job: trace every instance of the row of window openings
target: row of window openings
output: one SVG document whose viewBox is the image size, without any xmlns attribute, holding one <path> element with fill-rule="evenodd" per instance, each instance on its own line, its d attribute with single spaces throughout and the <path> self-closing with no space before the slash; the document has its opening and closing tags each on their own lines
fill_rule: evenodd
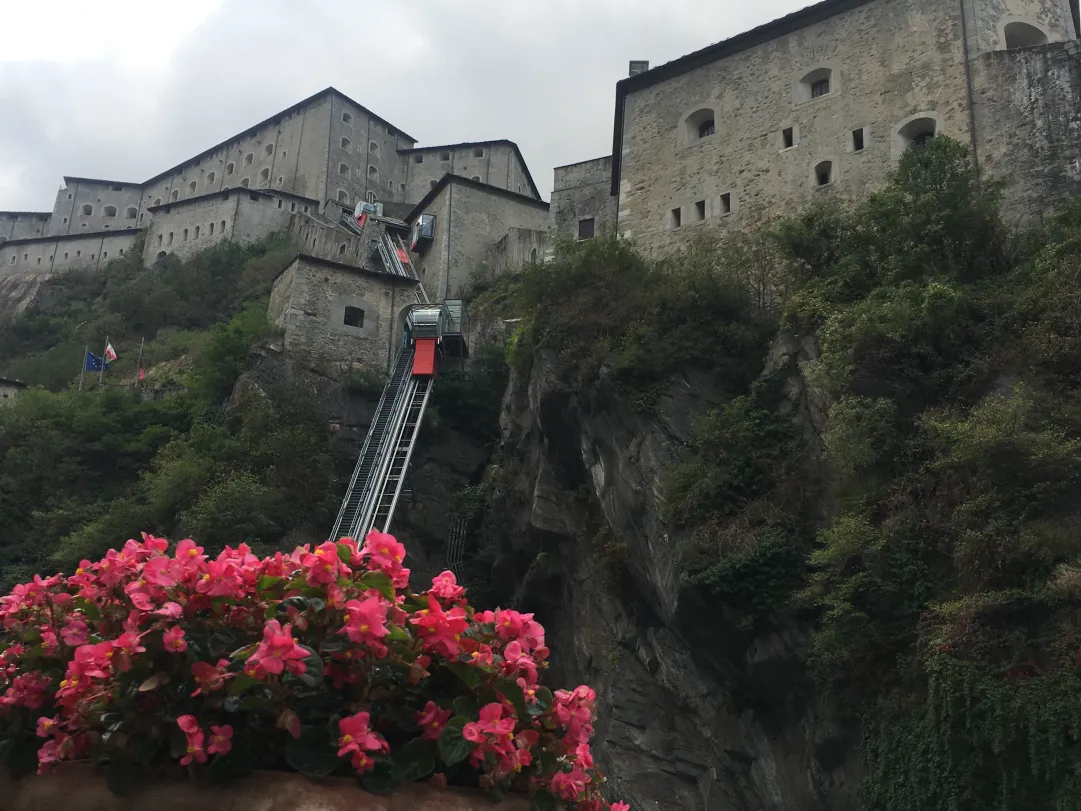
<svg viewBox="0 0 1081 811">
<path fill-rule="evenodd" d="M 731 193 L 723 193 L 718 199 L 717 216 L 729 216 L 732 212 L 732 198 Z M 676 207 L 669 212 L 669 226 L 674 229 L 682 227 L 683 221 L 682 207 Z M 707 215 L 706 200 L 701 200 L 694 203 L 694 213 L 695 221 L 704 221 Z"/>
<path fill-rule="evenodd" d="M 164 235 L 158 233 L 157 240 L 158 247 L 163 246 L 163 239 L 165 245 L 172 245 L 174 241 L 174 232 L 169 232 L 166 240 Z M 201 227 L 195 225 L 192 238 L 197 240 L 201 235 Z M 208 227 L 207 236 L 213 236 L 215 233 L 215 223 L 211 222 Z M 182 232 L 182 241 L 187 241 L 189 238 L 189 229 L 185 228 Z M 219 226 L 221 234 L 224 234 L 226 229 L 226 221 L 222 220 Z"/>
<path fill-rule="evenodd" d="M 860 152 L 864 150 L 866 146 L 866 133 L 865 128 L 860 127 L 851 131 L 849 135 L 849 147 L 852 152 Z M 791 149 L 797 145 L 795 127 L 786 127 L 781 132 L 781 146 L 782 150 Z"/>
<path fill-rule="evenodd" d="M 443 151 L 439 153 L 439 160 L 443 162 L 450 161 L 451 159 L 451 151 Z M 483 148 L 475 148 L 473 151 L 473 157 L 478 158 L 484 158 L 484 152 Z M 419 164 L 424 162 L 424 153 L 416 153 L 414 156 L 414 163 Z"/>
<path fill-rule="evenodd" d="M 17 255 L 14 254 L 10 256 L 9 264 L 14 265 L 17 260 Z M 108 251 L 103 251 L 102 255 L 102 259 L 108 259 Z M 69 252 L 63 253 L 63 260 L 69 260 Z M 28 261 L 29 254 L 24 252 L 23 261 Z M 76 258 L 81 258 L 81 250 L 76 250 Z M 125 249 L 119 249 L 119 256 L 124 256 Z M 42 261 L 42 257 L 37 257 L 36 264 L 40 265 Z M 55 258 L 55 254 L 46 258 L 51 262 Z M 94 260 L 96 257 L 95 253 L 89 255 L 90 260 Z"/>
<path fill-rule="evenodd" d="M 210 171 L 204 179 L 204 186 L 212 186 L 217 179 L 216 172 Z M 236 166 L 233 161 L 225 165 L 224 176 L 234 175 Z M 244 157 L 243 166 L 251 166 L 254 161 L 254 153 L 249 153 Z M 194 194 L 198 187 L 198 181 L 192 181 L 188 182 L 187 189 L 190 194 Z M 261 181 L 268 181 L 270 176 L 270 168 L 264 168 L 260 174 Z M 274 144 L 267 144 L 264 148 L 264 156 L 272 156 L 274 149 Z M 180 192 L 177 188 L 170 193 L 170 202 L 178 201 Z M 239 185 L 244 188 L 248 188 L 250 183 L 249 179 L 245 178 Z M 156 198 L 152 204 L 156 206 L 162 204 L 162 198 Z M 279 176 L 277 182 L 279 189 L 283 183 L 283 177 Z M 284 160 L 287 156 L 287 151 L 283 151 L 280 156 Z"/>
<path fill-rule="evenodd" d="M 352 125 L 354 119 L 351 113 L 343 112 L 341 115 L 342 122 L 347 125 Z M 387 135 L 391 137 L 396 137 L 397 133 L 393 128 L 388 125 L 386 128 Z"/>
<path fill-rule="evenodd" d="M 369 153 L 373 155 L 378 156 L 380 152 L 380 148 L 377 142 L 370 140 L 368 149 Z M 342 136 L 340 143 L 342 150 L 349 151 L 352 147 L 352 143 L 350 139 Z"/>
</svg>

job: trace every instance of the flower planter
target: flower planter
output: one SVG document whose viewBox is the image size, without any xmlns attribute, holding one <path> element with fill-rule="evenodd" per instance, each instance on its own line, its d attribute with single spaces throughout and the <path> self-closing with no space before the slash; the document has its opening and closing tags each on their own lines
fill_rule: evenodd
<svg viewBox="0 0 1081 811">
<path fill-rule="evenodd" d="M 342 778 L 311 780 L 295 773 L 264 772 L 218 785 L 202 786 L 186 780 L 161 781 L 137 786 L 129 796 L 121 798 L 109 793 L 103 773 L 83 764 L 67 764 L 46 776 L 30 776 L 14 782 L 0 776 L 0 805 L 7 811 L 49 811 L 62 808 L 66 811 L 482 811 L 529 811 L 530 804 L 527 798 L 515 798 L 496 803 L 486 793 L 453 789 L 437 791 L 424 784 L 404 785 L 391 796 L 377 796 L 362 791 L 353 780 Z"/>
</svg>

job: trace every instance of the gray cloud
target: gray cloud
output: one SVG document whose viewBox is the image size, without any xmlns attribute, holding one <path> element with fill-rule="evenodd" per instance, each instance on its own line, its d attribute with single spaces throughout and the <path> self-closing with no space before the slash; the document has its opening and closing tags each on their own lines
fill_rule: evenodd
<svg viewBox="0 0 1081 811">
<path fill-rule="evenodd" d="M 107 60 L 76 64 L 33 62 L 0 64 L 0 209 L 50 210 L 62 174 L 142 181 L 327 86 L 335 86 L 426 144 L 509 137 L 520 145 L 543 194 L 551 190 L 551 167 L 610 153 L 614 83 L 626 75 L 628 59 L 649 59 L 654 66 L 789 12 L 804 4 L 796 0 L 761 0 L 753 5 L 686 0 L 402 0 L 393 3 L 277 0 L 228 0 L 180 44 L 164 71 L 146 75 Z"/>
</svg>

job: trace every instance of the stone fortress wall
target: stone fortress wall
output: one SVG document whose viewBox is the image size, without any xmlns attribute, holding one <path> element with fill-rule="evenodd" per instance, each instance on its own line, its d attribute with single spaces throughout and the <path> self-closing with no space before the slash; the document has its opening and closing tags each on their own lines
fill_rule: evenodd
<svg viewBox="0 0 1081 811">
<path fill-rule="evenodd" d="M 649 250 L 666 251 L 680 246 L 695 229 L 750 229 L 819 200 L 854 200 L 881 186 L 905 149 L 914 141 L 941 132 L 971 145 L 983 176 L 1007 180 L 1006 215 L 1019 220 L 1081 190 L 1081 141 L 1078 137 L 1078 0 L 963 0 L 962 4 L 930 0 L 829 0 L 618 83 L 612 156 L 556 169 L 552 199 L 553 223 L 559 231 L 576 237 L 580 229 L 616 220 L 619 232 Z"/>
<path fill-rule="evenodd" d="M 66 176 L 51 212 L 0 212 L 0 275 L 36 276 L 79 267 L 97 267 L 103 256 L 115 256 L 134 245 L 133 230 L 145 232 L 145 259 L 149 265 L 163 254 L 185 256 L 228 239 L 254 240 L 276 229 L 291 228 L 296 213 L 314 217 L 325 214 L 333 231 L 340 206 L 350 210 L 360 201 L 379 202 L 408 210 L 448 171 L 466 172 L 501 189 L 523 189 L 523 193 L 540 198 L 517 145 L 505 140 L 431 147 L 415 154 L 416 139 L 331 87 L 140 184 Z M 317 241 L 334 251 L 351 238 L 339 229 Z M 349 253 L 367 255 L 350 244 Z M 77 240 L 77 247 L 68 250 L 68 240 Z"/>
</svg>

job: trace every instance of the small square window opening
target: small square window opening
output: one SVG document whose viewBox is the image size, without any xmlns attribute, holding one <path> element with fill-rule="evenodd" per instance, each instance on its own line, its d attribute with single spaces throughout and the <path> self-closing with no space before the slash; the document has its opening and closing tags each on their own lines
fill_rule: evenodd
<svg viewBox="0 0 1081 811">
<path fill-rule="evenodd" d="M 704 200 L 702 201 L 697 201 L 695 204 L 695 211 L 697 220 L 700 221 L 704 220 L 706 215 L 706 205 Z"/>
</svg>

